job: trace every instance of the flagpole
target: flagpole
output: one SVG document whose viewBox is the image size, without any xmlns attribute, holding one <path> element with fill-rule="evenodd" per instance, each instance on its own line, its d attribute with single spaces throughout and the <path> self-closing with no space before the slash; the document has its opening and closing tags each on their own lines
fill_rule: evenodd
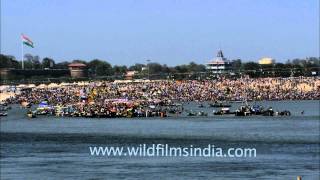
<svg viewBox="0 0 320 180">
<path fill-rule="evenodd" d="M 21 41 L 21 49 L 22 49 L 21 51 L 22 55 L 21 53 L 22 66 L 23 71 L 24 69 L 24 58 L 23 45 L 23 41 Z"/>
</svg>

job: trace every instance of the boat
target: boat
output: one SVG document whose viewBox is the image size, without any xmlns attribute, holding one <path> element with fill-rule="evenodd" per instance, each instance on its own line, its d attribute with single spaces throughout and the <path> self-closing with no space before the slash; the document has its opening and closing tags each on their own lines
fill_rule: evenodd
<svg viewBox="0 0 320 180">
<path fill-rule="evenodd" d="M 0 106 L 0 111 L 6 111 L 11 109 L 11 107 L 9 106 Z"/>
<path fill-rule="evenodd" d="M 224 107 L 226 108 L 221 108 L 221 109 L 213 113 L 215 115 L 222 115 L 235 114 L 235 112 L 231 112 L 230 109 L 231 108 L 228 108 Z"/>
<path fill-rule="evenodd" d="M 196 116 L 197 114 L 195 112 L 191 111 L 189 111 L 187 115 L 188 116 Z"/>
<path fill-rule="evenodd" d="M 0 112 L 0 116 L 7 116 L 8 115 L 7 112 Z"/>
<path fill-rule="evenodd" d="M 198 111 L 198 116 L 208 116 L 208 113 L 204 112 L 205 111 L 200 111 L 199 113 Z"/>
<path fill-rule="evenodd" d="M 291 116 L 291 112 L 287 110 L 283 111 L 276 113 L 281 116 Z"/>
<path fill-rule="evenodd" d="M 235 116 L 248 116 L 252 115 L 250 109 L 250 107 L 246 105 L 247 106 L 240 106 L 240 108 L 238 108 L 235 112 Z"/>
<path fill-rule="evenodd" d="M 269 108 L 261 114 L 264 116 L 274 116 L 275 114 L 275 113 L 272 108 L 273 107 L 269 107 Z"/>
<path fill-rule="evenodd" d="M 181 114 L 184 109 L 182 105 L 183 104 L 173 103 L 175 104 L 170 104 L 167 108 L 168 113 L 173 114 L 178 114 L 176 113 Z"/>
<path fill-rule="evenodd" d="M 264 108 L 263 107 L 258 105 L 253 105 L 255 106 L 250 107 L 250 112 L 254 115 L 262 115 L 264 112 Z"/>
<path fill-rule="evenodd" d="M 50 113 L 54 112 L 54 107 L 50 106 L 49 105 L 47 101 L 41 101 L 36 110 L 36 114 L 39 115 L 46 115 Z"/>
<path fill-rule="evenodd" d="M 36 118 L 36 113 L 32 111 L 28 111 L 27 114 L 28 117 L 31 118 Z"/>
<path fill-rule="evenodd" d="M 8 106 L 8 103 L 7 103 L 3 101 L 1 101 L 0 104 L 0 106 Z"/>
<path fill-rule="evenodd" d="M 227 102 L 217 101 L 213 102 L 215 103 L 210 103 L 209 106 L 212 107 L 218 108 L 221 107 L 219 108 L 227 107 L 231 107 L 231 104 Z"/>
</svg>

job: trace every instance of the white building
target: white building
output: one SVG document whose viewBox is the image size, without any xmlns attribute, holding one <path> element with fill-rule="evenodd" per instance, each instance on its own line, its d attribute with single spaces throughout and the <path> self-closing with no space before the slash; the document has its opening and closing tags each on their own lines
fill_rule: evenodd
<svg viewBox="0 0 320 180">
<path fill-rule="evenodd" d="M 231 64 L 230 61 L 225 58 L 224 58 L 222 50 L 219 50 L 215 59 L 209 61 L 206 65 L 206 69 L 214 74 L 221 74 L 230 72 L 231 68 Z"/>
</svg>

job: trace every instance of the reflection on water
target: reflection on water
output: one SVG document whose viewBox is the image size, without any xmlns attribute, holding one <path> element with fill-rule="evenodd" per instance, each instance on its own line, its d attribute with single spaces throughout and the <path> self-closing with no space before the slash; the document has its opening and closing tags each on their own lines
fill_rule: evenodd
<svg viewBox="0 0 320 180">
<path fill-rule="evenodd" d="M 132 179 L 170 178 L 175 179 L 233 179 L 237 178 L 244 179 L 254 178 L 263 179 L 295 179 L 297 175 L 302 175 L 304 179 L 318 179 L 320 154 L 319 145 L 319 101 L 290 101 L 286 102 L 261 102 L 266 106 L 271 106 L 275 109 L 283 110 L 287 109 L 294 113 L 292 117 L 271 117 L 253 116 L 248 118 L 231 116 L 225 117 L 216 116 L 202 117 L 172 117 L 165 119 L 157 118 L 145 119 L 87 119 L 44 117 L 28 120 L 20 109 L 14 108 L 9 112 L 9 116 L 1 119 L 1 179 L 45 179 L 49 177 L 56 177 L 53 179 L 88 179 L 92 178 L 109 179 L 121 179 L 130 177 Z M 153 143 L 169 144 L 173 146 L 188 146 L 193 145 L 205 148 L 209 143 L 221 148 L 236 147 L 253 147 L 257 149 L 257 158 L 243 158 L 239 159 L 219 158 L 184 157 L 93 157 L 89 155 L 88 146 L 135 146 Z M 185 105 L 185 109 L 204 110 L 211 113 L 214 108 L 199 108 L 192 103 Z M 302 110 L 306 111 L 304 115 L 299 114 Z"/>
</svg>

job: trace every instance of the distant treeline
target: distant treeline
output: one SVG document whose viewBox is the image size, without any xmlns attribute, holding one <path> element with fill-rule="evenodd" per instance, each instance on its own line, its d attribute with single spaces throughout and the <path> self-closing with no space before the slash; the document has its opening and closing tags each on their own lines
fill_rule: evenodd
<svg viewBox="0 0 320 180">
<path fill-rule="evenodd" d="M 32 69 L 36 70 L 45 69 L 68 69 L 68 64 L 75 62 L 83 63 L 87 65 L 88 72 L 90 77 L 113 76 L 123 76 L 128 71 L 135 71 L 142 76 L 152 76 L 163 75 L 169 77 L 179 77 L 179 74 L 203 74 L 211 74 L 206 69 L 205 65 L 192 62 L 188 64 L 175 66 L 171 67 L 166 65 L 148 61 L 150 63 L 142 64 L 137 63 L 131 66 L 117 65 L 113 66 L 105 60 L 95 59 L 90 61 L 80 60 L 57 62 L 51 58 L 46 57 L 42 59 L 38 56 L 33 56 L 30 54 L 26 54 L 24 58 L 25 59 L 24 63 L 25 69 Z M 319 57 L 310 57 L 303 59 L 297 59 L 287 60 L 286 63 L 277 63 L 270 65 L 261 65 L 256 62 L 238 59 L 234 60 L 231 60 L 231 74 L 236 75 L 249 75 L 252 77 L 279 76 L 283 77 L 296 76 L 311 76 L 319 73 Z M 0 54 L 0 68 L 10 68 L 21 69 L 21 61 L 16 60 L 14 56 Z M 184 75 L 183 77 L 188 77 Z"/>
</svg>

